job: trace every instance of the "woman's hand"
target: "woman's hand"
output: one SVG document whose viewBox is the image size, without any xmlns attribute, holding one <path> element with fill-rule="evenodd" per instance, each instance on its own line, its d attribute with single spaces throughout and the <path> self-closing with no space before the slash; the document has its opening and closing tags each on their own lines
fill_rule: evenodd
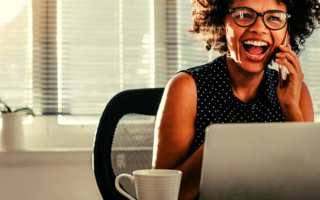
<svg viewBox="0 0 320 200">
<path fill-rule="evenodd" d="M 276 54 L 276 62 L 280 65 L 284 65 L 288 70 L 290 74 L 289 78 L 284 81 L 284 87 L 280 89 L 280 84 L 278 84 L 277 91 L 277 95 L 284 117 L 286 121 L 313 121 L 313 110 L 311 98 L 308 89 L 306 85 L 303 81 L 304 77 L 299 59 L 297 55 L 291 50 L 291 46 L 288 44 L 286 46 L 280 45 L 279 47 L 282 52 Z M 281 74 L 278 75 L 281 76 Z"/>
<path fill-rule="evenodd" d="M 288 79 L 284 81 L 284 87 L 282 88 L 279 87 L 280 83 L 278 86 L 277 90 L 277 94 L 280 104 L 291 108 L 295 108 L 299 107 L 300 96 L 301 92 L 301 86 L 303 81 L 304 75 L 303 75 L 299 59 L 297 55 L 292 51 L 290 46 L 289 44 L 285 46 L 281 45 L 279 47 L 282 52 L 276 54 L 277 60 L 276 58 L 276 62 L 280 65 L 284 65 L 288 70 L 290 74 L 289 78 Z M 281 76 L 281 74 L 278 75 Z"/>
</svg>

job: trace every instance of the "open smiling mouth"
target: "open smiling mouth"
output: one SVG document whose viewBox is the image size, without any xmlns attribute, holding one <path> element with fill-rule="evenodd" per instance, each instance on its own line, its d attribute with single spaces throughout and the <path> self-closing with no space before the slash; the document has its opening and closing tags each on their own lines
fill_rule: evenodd
<svg viewBox="0 0 320 200">
<path fill-rule="evenodd" d="M 245 50 L 250 56 L 255 57 L 260 57 L 268 50 L 269 46 L 269 44 L 265 42 L 261 41 L 254 41 L 248 40 L 243 42 L 243 46 Z"/>
</svg>

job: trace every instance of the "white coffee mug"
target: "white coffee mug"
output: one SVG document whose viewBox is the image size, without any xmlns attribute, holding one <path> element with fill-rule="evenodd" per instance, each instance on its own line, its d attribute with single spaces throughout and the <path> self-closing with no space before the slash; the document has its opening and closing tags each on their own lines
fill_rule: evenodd
<svg viewBox="0 0 320 200">
<path fill-rule="evenodd" d="M 142 170 L 137 170 L 133 172 L 133 176 L 129 174 L 121 174 L 116 178 L 115 182 L 115 186 L 118 191 L 126 197 L 131 200 L 136 200 L 132 197 L 121 188 L 119 184 L 119 180 L 124 177 L 129 178 L 134 185 L 135 185 L 136 195 L 139 200 L 177 200 L 179 195 L 180 185 L 182 174 L 182 172 L 178 170 L 162 169 L 146 169 Z"/>
</svg>

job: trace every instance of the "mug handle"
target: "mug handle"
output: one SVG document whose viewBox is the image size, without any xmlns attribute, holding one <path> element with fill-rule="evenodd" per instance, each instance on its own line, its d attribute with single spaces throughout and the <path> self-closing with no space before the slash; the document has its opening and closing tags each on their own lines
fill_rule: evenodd
<svg viewBox="0 0 320 200">
<path fill-rule="evenodd" d="M 135 200 L 134 198 L 127 193 L 120 187 L 119 182 L 120 178 L 125 177 L 129 178 L 132 183 L 134 184 L 134 177 L 132 175 L 128 174 L 120 174 L 115 180 L 115 186 L 116 188 L 119 192 L 120 193 L 126 197 L 130 200 Z"/>
</svg>

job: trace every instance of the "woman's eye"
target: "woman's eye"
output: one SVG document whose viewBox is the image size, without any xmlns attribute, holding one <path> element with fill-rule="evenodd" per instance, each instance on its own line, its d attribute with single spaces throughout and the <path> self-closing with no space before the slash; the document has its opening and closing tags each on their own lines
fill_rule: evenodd
<svg viewBox="0 0 320 200">
<path fill-rule="evenodd" d="M 249 20 L 253 19 L 253 18 L 252 14 L 246 13 L 241 13 L 237 15 L 236 18 L 239 19 L 248 19 L 246 20 L 251 19 Z"/>
<path fill-rule="evenodd" d="M 266 20 L 270 21 L 274 21 L 275 23 L 275 21 L 279 22 L 283 21 L 278 17 L 274 16 L 271 16 Z"/>
</svg>

